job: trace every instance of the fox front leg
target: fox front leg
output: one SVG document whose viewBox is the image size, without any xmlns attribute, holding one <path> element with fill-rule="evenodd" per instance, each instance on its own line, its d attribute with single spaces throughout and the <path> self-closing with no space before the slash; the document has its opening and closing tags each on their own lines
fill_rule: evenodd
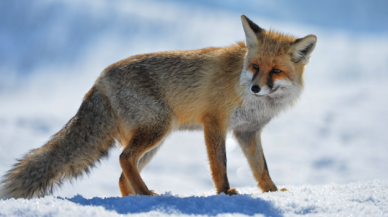
<svg viewBox="0 0 388 217">
<path fill-rule="evenodd" d="M 226 156 L 225 141 L 226 135 L 226 131 L 222 123 L 216 119 L 207 117 L 204 123 L 204 127 L 205 141 L 206 143 L 208 156 L 209 158 L 213 181 L 217 190 L 217 194 L 224 193 L 230 195 L 235 195 L 239 193 L 235 188 L 231 189 L 229 183 L 227 175 L 226 162 L 227 164 Z"/>
<path fill-rule="evenodd" d="M 261 131 L 257 132 L 235 131 L 234 130 L 234 134 L 243 152 L 247 159 L 251 169 L 254 177 L 258 183 L 258 187 L 264 192 L 276 191 L 278 190 L 276 186 L 273 182 L 269 174 L 267 164 L 264 155 L 261 142 Z"/>
</svg>

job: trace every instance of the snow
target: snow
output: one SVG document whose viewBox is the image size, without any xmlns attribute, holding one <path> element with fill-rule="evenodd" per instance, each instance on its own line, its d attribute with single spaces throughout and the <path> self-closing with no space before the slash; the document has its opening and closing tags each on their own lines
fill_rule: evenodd
<svg viewBox="0 0 388 217">
<path fill-rule="evenodd" d="M 263 146 L 271 177 L 280 188 L 287 187 L 291 192 L 261 193 L 257 187 L 245 158 L 234 138 L 229 133 L 226 141 L 229 183 L 242 193 L 237 196 L 216 195 L 211 178 L 202 132 L 176 132 L 168 138 L 156 156 L 141 174 L 149 188 L 158 191 L 162 195 L 154 197 L 131 196 L 124 198 L 119 197 L 118 181 L 121 171 L 118 160 L 121 149 L 116 148 L 111 151 L 108 158 L 95 168 L 90 175 L 65 185 L 55 191 L 53 196 L 37 199 L 0 199 L 0 216 L 114 216 L 123 214 L 165 216 L 204 215 L 244 215 L 287 216 L 302 215 L 333 216 L 387 216 L 388 146 L 388 41 L 384 29 L 386 16 L 380 22 L 381 32 L 356 32 L 345 29 L 332 29 L 308 22 L 304 23 L 272 18 L 256 13 L 237 10 L 218 10 L 214 7 L 190 5 L 172 1 L 113 1 L 95 1 L 42 1 L 38 3 L 20 4 L 6 3 L 13 5 L 9 11 L 1 7 L 0 16 L 9 15 L 6 19 L 0 19 L 0 152 L 0 177 L 4 174 L 16 161 L 31 149 L 40 147 L 75 114 L 85 94 L 103 69 L 112 63 L 134 54 L 179 49 L 194 49 L 212 46 L 225 46 L 244 38 L 239 16 L 242 12 L 265 29 L 273 28 L 302 37 L 314 33 L 318 38 L 317 46 L 305 71 L 305 89 L 300 99 L 293 108 L 271 121 L 262 134 Z M 274 1 L 266 8 L 280 8 L 279 2 Z"/>
<path fill-rule="evenodd" d="M 0 216 L 19 216 L 23 215 L 34 216 L 119 216 L 127 215 L 134 216 L 259 216 L 374 216 L 388 216 L 388 181 L 366 181 L 347 184 L 343 185 L 333 184 L 314 186 L 303 185 L 298 187 L 292 186 L 285 186 L 290 190 L 286 192 L 261 193 L 255 188 L 244 188 L 240 189 L 241 194 L 236 196 L 216 195 L 212 192 L 207 191 L 190 195 L 174 195 L 170 192 L 152 197 L 146 196 L 108 197 L 104 198 L 96 197 L 89 199 L 79 195 L 69 198 L 54 197 L 50 196 L 40 199 L 27 200 L 23 199 L 10 199 L 0 201 Z"/>
</svg>

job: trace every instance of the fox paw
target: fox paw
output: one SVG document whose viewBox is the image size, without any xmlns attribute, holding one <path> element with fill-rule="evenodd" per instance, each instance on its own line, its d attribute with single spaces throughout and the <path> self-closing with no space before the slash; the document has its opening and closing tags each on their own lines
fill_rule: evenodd
<svg viewBox="0 0 388 217">
<path fill-rule="evenodd" d="M 290 191 L 288 189 L 284 188 L 280 189 L 281 192 Z"/>
<path fill-rule="evenodd" d="M 234 195 L 238 195 L 240 193 L 235 189 L 237 188 L 233 188 L 228 190 L 227 190 L 226 194 L 230 196 Z"/>
<path fill-rule="evenodd" d="M 160 194 L 156 193 L 158 192 L 154 190 L 150 190 L 150 196 L 155 196 Z"/>
</svg>

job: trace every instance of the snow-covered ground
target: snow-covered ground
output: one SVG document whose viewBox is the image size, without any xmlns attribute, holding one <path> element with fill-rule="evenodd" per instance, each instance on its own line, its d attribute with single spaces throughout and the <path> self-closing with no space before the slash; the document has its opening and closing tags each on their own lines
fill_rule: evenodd
<svg viewBox="0 0 388 217">
<path fill-rule="evenodd" d="M 350 183 L 345 185 L 332 184 L 317 186 L 304 185 L 299 187 L 293 186 L 288 186 L 289 192 L 260 193 L 256 188 L 244 188 L 240 189 L 241 194 L 236 196 L 216 195 L 212 192 L 206 191 L 187 195 L 167 193 L 152 197 L 145 196 L 111 197 L 102 198 L 98 197 L 87 199 L 80 195 L 69 198 L 54 197 L 50 196 L 45 198 L 28 200 L 22 199 L 12 199 L 0 201 L 0 216 L 127 216 L 275 216 L 347 216 L 388 216 L 388 182 L 376 181 Z"/>
<path fill-rule="evenodd" d="M 101 163 L 90 175 L 56 190 L 53 197 L 28 200 L 0 200 L 0 216 L 25 215 L 31 216 L 106 215 L 132 214 L 175 215 L 215 215 L 223 213 L 247 215 L 286 216 L 309 214 L 314 215 L 362 215 L 375 216 L 388 215 L 388 58 L 388 37 L 384 34 L 361 32 L 357 33 L 284 20 L 275 20 L 249 12 L 248 17 L 266 29 L 273 28 L 302 37 L 309 34 L 317 34 L 318 44 L 306 69 L 304 93 L 294 107 L 273 120 L 263 131 L 263 146 L 271 177 L 278 186 L 288 188 L 291 192 L 260 194 L 245 159 L 234 139 L 229 134 L 227 141 L 228 174 L 231 187 L 236 187 L 243 195 L 228 197 L 224 195 L 216 196 L 210 174 L 203 136 L 203 132 L 178 132 L 169 137 L 156 156 L 141 174 L 148 187 L 163 195 L 155 197 L 136 197 L 119 198 L 118 179 L 121 172 L 118 160 L 120 152 L 118 148 L 111 151 L 109 158 Z M 239 16 L 243 12 L 177 4 L 172 1 L 115 1 L 108 5 L 103 1 L 43 1 L 17 13 L 34 23 L 29 8 L 39 11 L 40 19 L 43 24 L 34 29 L 46 28 L 49 34 L 41 35 L 16 30 L 15 34 L 0 32 L 0 151 L 0 177 L 4 174 L 13 164 L 29 150 L 40 147 L 75 114 L 83 97 L 103 69 L 110 64 L 128 56 L 140 53 L 179 49 L 192 49 L 210 46 L 226 46 L 244 38 Z M 37 44 L 4 44 L 7 40 L 11 42 L 24 35 L 32 35 Z M 81 34 L 85 30 L 78 27 L 83 23 L 91 29 L 88 36 Z M 54 51 L 38 49 L 52 43 Z M 65 55 L 58 54 L 61 49 L 66 50 Z M 72 38 L 74 34 L 80 34 L 81 38 Z M 51 54 L 41 57 L 42 51 Z M 9 23 L 21 21 L 10 19 Z"/>
</svg>

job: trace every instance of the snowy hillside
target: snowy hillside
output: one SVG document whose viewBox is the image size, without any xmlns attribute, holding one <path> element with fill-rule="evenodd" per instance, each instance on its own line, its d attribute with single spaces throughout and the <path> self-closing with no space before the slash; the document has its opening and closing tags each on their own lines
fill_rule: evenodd
<svg viewBox="0 0 388 217">
<path fill-rule="evenodd" d="M 129 196 L 124 198 L 116 197 L 87 199 L 79 195 L 71 198 L 50 197 L 28 200 L 20 199 L 16 200 L 12 199 L 0 201 L 0 216 L 128 216 L 228 216 L 327 216 L 388 216 L 388 182 L 374 181 L 337 185 L 333 184 L 318 186 L 312 186 L 288 187 L 290 192 L 261 193 L 255 188 L 245 188 L 239 189 L 242 194 L 237 196 L 215 195 L 211 192 L 204 192 L 188 195 L 178 195 L 167 193 L 155 197 L 141 196 Z"/>
<path fill-rule="evenodd" d="M 103 69 L 114 62 L 135 54 L 180 49 L 194 49 L 212 46 L 226 46 L 244 39 L 240 18 L 242 12 L 265 29 L 272 28 L 301 37 L 314 33 L 318 38 L 317 46 L 305 71 L 305 89 L 300 99 L 293 108 L 273 120 L 263 131 L 263 147 L 271 176 L 277 186 L 286 187 L 292 192 L 262 194 L 257 188 L 246 160 L 234 139 L 229 134 L 227 141 L 228 175 L 231 186 L 239 189 L 242 194 L 234 197 L 216 196 L 211 178 L 202 132 L 179 132 L 170 136 L 156 156 L 141 174 L 149 188 L 158 191 L 162 196 L 119 198 L 118 179 L 121 172 L 118 157 L 120 153 L 119 148 L 112 150 L 108 158 L 95 168 L 90 175 L 66 185 L 54 192 L 54 197 L 28 200 L 0 200 L 0 216 L 43 216 L 94 215 L 99 216 L 126 214 L 181 215 L 215 215 L 223 213 L 247 215 L 285 216 L 302 215 L 349 215 L 388 216 L 388 59 L 387 14 L 380 9 L 370 13 L 374 7 L 383 8 L 385 1 L 356 1 L 360 4 L 348 6 L 344 3 L 331 7 L 335 1 L 313 5 L 334 16 L 325 20 L 326 14 L 307 12 L 312 19 L 305 19 L 302 6 L 308 1 L 295 1 L 293 6 L 280 0 L 267 2 L 244 0 L 242 5 L 228 1 L 219 8 L 220 1 L 188 3 L 184 1 L 99 1 L 25 1 L 23 5 L 7 0 L 0 2 L 0 177 L 21 157 L 30 150 L 41 146 L 75 114 L 85 94 Z M 291 19 L 287 19 L 294 10 L 301 10 Z M 348 8 L 344 13 L 336 13 L 342 8 Z"/>
</svg>

